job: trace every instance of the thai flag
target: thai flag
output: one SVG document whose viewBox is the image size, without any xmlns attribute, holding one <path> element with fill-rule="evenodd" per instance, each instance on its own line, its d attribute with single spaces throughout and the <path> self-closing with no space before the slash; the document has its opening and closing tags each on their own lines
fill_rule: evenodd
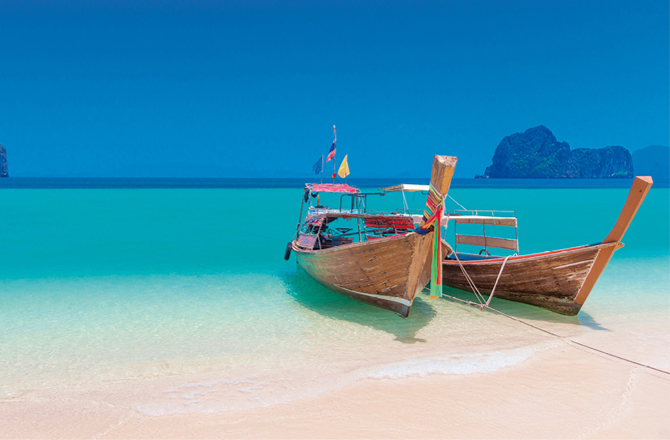
<svg viewBox="0 0 670 440">
<path fill-rule="evenodd" d="M 330 148 L 326 161 L 327 162 L 333 159 L 335 155 L 336 151 L 336 141 L 333 141 L 333 142 Z"/>
</svg>

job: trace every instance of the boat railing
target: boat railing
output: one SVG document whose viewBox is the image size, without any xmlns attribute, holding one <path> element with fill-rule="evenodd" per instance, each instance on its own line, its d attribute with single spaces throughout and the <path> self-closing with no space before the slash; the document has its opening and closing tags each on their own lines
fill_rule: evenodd
<svg viewBox="0 0 670 440">
<path fill-rule="evenodd" d="M 509 250 L 519 253 L 518 234 L 518 226 L 514 211 L 480 210 L 457 210 L 450 214 L 446 214 L 447 220 L 454 220 L 455 248 L 453 249 L 458 250 L 458 244 L 482 247 L 480 254 L 484 253 L 490 255 L 489 248 L 493 248 Z M 492 227 L 514 227 L 514 238 L 509 238 L 487 235 L 487 226 Z M 459 224 L 464 225 L 468 224 L 482 226 L 481 234 L 476 235 L 470 234 L 459 234 L 458 229 Z"/>
<path fill-rule="evenodd" d="M 365 215 L 396 216 L 419 217 L 423 214 L 423 210 L 418 209 L 387 211 L 379 211 L 356 209 L 357 208 L 352 209 L 334 208 L 321 207 L 315 206 L 317 207 L 310 207 L 309 212 L 313 214 L 350 214 Z"/>
<path fill-rule="evenodd" d="M 349 209 L 317 207 L 310 207 L 309 210 L 310 213 L 319 214 L 331 214 L 329 213 L 338 214 L 365 214 L 367 213 L 359 209 Z"/>
<path fill-rule="evenodd" d="M 456 216 L 463 216 L 467 215 L 471 216 L 494 217 L 514 217 L 516 212 L 512 211 L 490 210 L 454 210 L 451 215 L 455 217 Z"/>
</svg>

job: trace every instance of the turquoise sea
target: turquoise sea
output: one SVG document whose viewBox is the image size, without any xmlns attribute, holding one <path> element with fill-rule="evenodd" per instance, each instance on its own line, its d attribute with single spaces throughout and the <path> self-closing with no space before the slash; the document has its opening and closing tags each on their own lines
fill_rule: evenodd
<svg viewBox="0 0 670 440">
<path fill-rule="evenodd" d="M 302 191 L 299 180 L 257 180 L 27 179 L 9 178 L 0 183 L 0 400 L 41 393 L 119 387 L 118 397 L 146 414 L 225 411 L 271 405 L 317 394 L 362 380 L 443 374 L 474 374 L 494 371 L 524 362 L 559 341 L 499 315 L 444 299 L 430 300 L 425 293 L 417 299 L 408 319 L 337 295 L 320 286 L 297 268 L 294 257 L 284 262 L 284 248 L 295 232 Z M 626 246 L 616 253 L 578 317 L 564 317 L 534 307 L 493 299 L 493 307 L 541 327 L 654 367 L 670 370 L 670 191 L 666 184 L 653 187 L 624 238 Z M 518 218 L 521 254 L 598 242 L 610 231 L 627 196 L 630 181 L 484 181 L 465 179 L 455 181 L 450 194 L 468 209 L 513 210 Z M 399 199 L 390 196 L 368 200 L 369 209 L 399 208 Z M 380 180 L 352 181 L 371 191 L 398 181 Z M 408 202 L 419 209 L 426 199 L 416 194 Z M 458 297 L 474 299 L 470 294 L 448 291 Z M 144 393 L 131 391 L 141 384 Z"/>
</svg>

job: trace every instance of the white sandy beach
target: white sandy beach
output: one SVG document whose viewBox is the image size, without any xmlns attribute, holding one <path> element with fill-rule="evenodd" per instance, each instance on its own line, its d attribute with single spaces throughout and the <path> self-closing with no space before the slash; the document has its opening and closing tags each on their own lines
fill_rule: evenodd
<svg viewBox="0 0 670 440">
<path fill-rule="evenodd" d="M 185 378 L 179 377 L 116 383 L 94 389 L 59 388 L 31 391 L 0 403 L 0 438 L 94 438 L 98 439 L 133 438 L 579 438 L 670 438 L 670 376 L 637 366 L 555 339 L 523 361 L 491 372 L 468 374 L 429 374 L 402 378 L 364 379 L 345 387 L 308 398 L 245 410 L 207 413 L 195 412 L 153 416 L 139 409 L 138 402 L 164 398 L 157 390 L 183 382 Z M 211 385 L 201 383 L 202 391 Z"/>
</svg>

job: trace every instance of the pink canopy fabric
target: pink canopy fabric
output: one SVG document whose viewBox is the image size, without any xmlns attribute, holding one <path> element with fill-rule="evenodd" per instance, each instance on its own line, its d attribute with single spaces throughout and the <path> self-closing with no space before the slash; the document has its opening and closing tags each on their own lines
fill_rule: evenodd
<svg viewBox="0 0 670 440">
<path fill-rule="evenodd" d="M 343 193 L 356 193 L 360 191 L 356 188 L 345 184 L 323 184 L 311 183 L 306 185 L 311 191 L 318 192 Z"/>
<path fill-rule="evenodd" d="M 312 215 L 308 215 L 305 219 L 305 224 L 310 224 L 314 226 L 321 226 L 325 218 L 325 215 L 321 214 L 310 214 Z"/>
</svg>

